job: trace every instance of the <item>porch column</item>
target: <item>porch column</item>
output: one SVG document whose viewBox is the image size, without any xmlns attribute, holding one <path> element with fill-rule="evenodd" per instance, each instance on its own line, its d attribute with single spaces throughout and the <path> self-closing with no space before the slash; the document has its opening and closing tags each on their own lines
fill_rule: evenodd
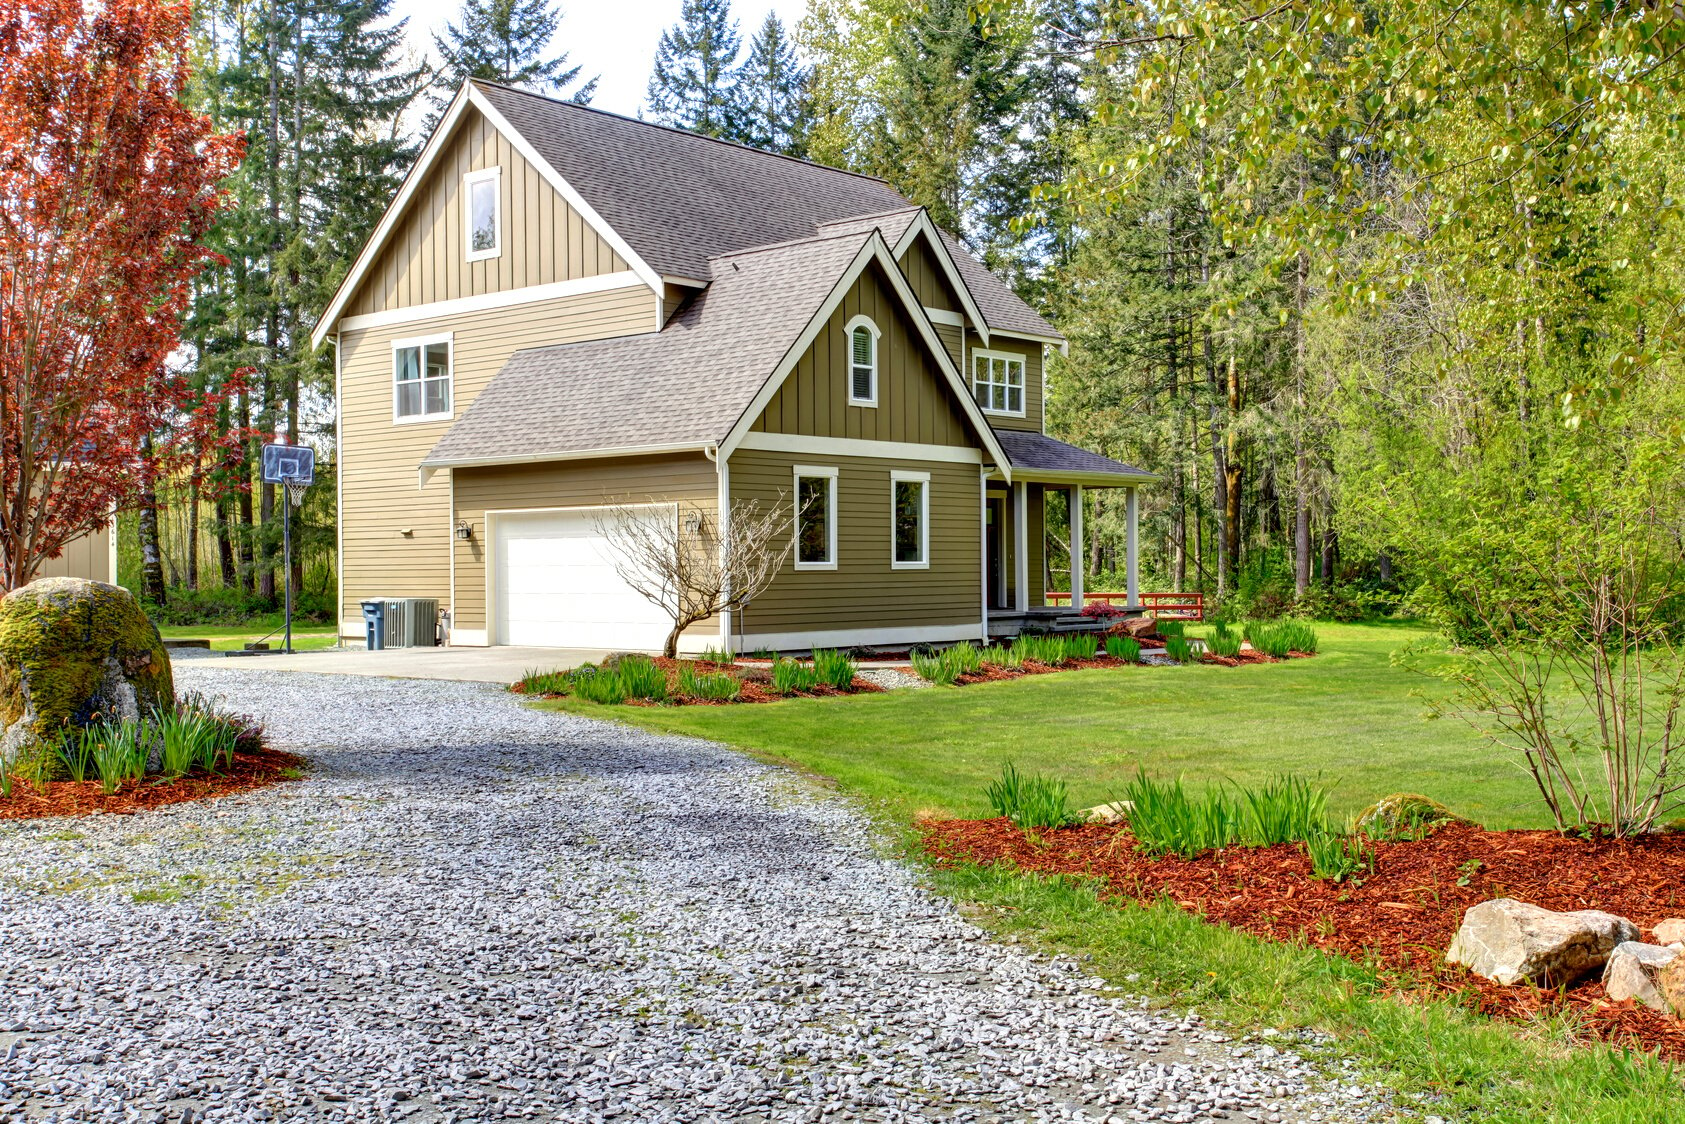
<svg viewBox="0 0 1685 1124">
<path fill-rule="evenodd" d="M 980 548 L 980 576 L 981 598 L 980 612 L 981 632 L 980 641 L 987 646 L 989 639 L 990 569 L 988 563 L 989 559 L 988 492 L 987 486 L 990 469 L 986 464 L 980 471 L 980 503 L 979 516 Z"/>
<path fill-rule="evenodd" d="M 1072 612 L 1081 612 L 1084 606 L 1084 576 L 1083 567 L 1085 552 L 1083 521 L 1083 489 L 1081 485 L 1073 485 L 1068 492 L 1068 501 L 1070 524 L 1070 604 Z"/>
<path fill-rule="evenodd" d="M 1126 583 L 1127 607 L 1134 609 L 1139 606 L 1138 571 L 1138 495 L 1136 487 L 1131 486 L 1126 491 Z"/>
<path fill-rule="evenodd" d="M 1013 555 L 1015 582 L 1015 609 L 1018 614 L 1027 614 L 1029 608 L 1028 529 L 1028 511 L 1027 484 L 1021 480 L 1013 483 L 1014 504 Z"/>
</svg>

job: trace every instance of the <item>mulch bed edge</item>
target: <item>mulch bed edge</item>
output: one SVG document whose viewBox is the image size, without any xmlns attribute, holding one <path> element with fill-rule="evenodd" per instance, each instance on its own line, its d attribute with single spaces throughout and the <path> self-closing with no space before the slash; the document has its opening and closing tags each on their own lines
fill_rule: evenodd
<svg viewBox="0 0 1685 1124">
<path fill-rule="evenodd" d="M 265 747 L 254 751 L 237 751 L 231 768 L 224 774 L 193 773 L 169 782 L 155 776 L 127 784 L 109 796 L 103 793 L 98 781 L 49 781 L 39 790 L 19 779 L 10 798 L 0 798 L 0 820 L 28 820 L 59 817 L 81 817 L 105 814 L 126 815 L 174 804 L 214 799 L 249 792 L 297 778 L 287 774 L 308 768 L 308 760 L 298 755 Z"/>
</svg>

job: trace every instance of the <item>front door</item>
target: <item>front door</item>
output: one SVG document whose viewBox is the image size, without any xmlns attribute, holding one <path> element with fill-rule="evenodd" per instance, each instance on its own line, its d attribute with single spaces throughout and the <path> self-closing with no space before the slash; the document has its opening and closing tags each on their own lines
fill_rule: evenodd
<svg viewBox="0 0 1685 1124">
<path fill-rule="evenodd" d="M 1005 498 L 989 498 L 986 502 L 986 517 L 987 567 L 986 574 L 988 603 L 991 609 L 1003 609 L 1007 607 L 1007 599 L 1005 553 Z"/>
</svg>

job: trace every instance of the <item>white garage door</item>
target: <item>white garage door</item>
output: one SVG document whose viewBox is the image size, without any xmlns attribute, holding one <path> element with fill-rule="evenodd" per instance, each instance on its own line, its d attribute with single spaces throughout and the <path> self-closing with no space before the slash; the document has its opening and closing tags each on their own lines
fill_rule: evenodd
<svg viewBox="0 0 1685 1124">
<path fill-rule="evenodd" d="M 495 516 L 495 554 L 496 642 L 500 644 L 620 650 L 660 650 L 672 623 L 659 608 L 629 587 L 616 570 L 616 555 L 593 526 L 598 512 L 588 509 Z M 675 519 L 673 507 L 647 508 L 648 519 Z"/>
</svg>

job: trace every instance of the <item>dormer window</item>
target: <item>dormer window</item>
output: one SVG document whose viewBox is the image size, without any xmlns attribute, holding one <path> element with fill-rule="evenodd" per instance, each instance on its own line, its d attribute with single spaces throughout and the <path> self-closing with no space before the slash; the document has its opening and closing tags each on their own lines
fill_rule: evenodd
<svg viewBox="0 0 1685 1124">
<path fill-rule="evenodd" d="M 875 407 L 877 403 L 878 373 L 879 329 L 870 318 L 862 315 L 849 320 L 846 329 L 847 344 L 849 352 L 849 394 L 848 401 L 850 405 Z"/>
<path fill-rule="evenodd" d="M 494 167 L 468 173 L 464 177 L 464 188 L 466 219 L 466 260 L 472 262 L 499 256 L 501 248 L 501 168 Z"/>
</svg>

